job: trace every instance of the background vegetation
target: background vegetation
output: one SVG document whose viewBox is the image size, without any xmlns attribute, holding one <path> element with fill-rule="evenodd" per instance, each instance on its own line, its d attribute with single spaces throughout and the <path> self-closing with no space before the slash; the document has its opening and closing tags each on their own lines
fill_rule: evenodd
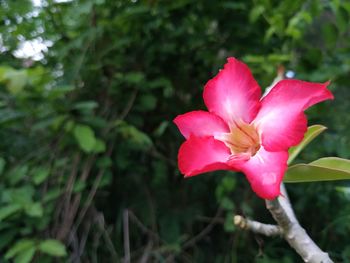
<svg viewBox="0 0 350 263">
<path fill-rule="evenodd" d="M 235 56 L 248 64 L 262 87 L 269 85 L 275 76 L 278 66 L 283 65 L 289 76 L 310 81 L 333 81 L 330 87 L 337 100 L 319 105 L 308 111 L 309 124 L 321 123 L 329 127 L 328 131 L 309 146 L 299 157 L 299 161 L 310 161 L 325 156 L 350 157 L 350 91 L 350 1 L 287 0 L 221 1 L 200 0 L 79 0 L 67 1 L 43 0 L 34 2 L 23 0 L 0 0 L 0 7 L 0 174 L 0 262 L 126 262 L 130 250 L 131 262 L 301 262 L 299 258 L 282 239 L 271 239 L 234 229 L 232 215 L 238 213 L 265 222 L 273 222 L 260 199 L 251 191 L 242 174 L 216 172 L 184 180 L 177 168 L 177 151 L 183 139 L 172 122 L 177 114 L 204 107 L 201 95 L 204 84 L 215 75 L 228 56 Z M 316 242 L 338 262 L 350 262 L 350 184 L 345 182 L 331 183 L 294 184 L 287 186 L 299 218 Z M 24 41 L 45 42 L 48 48 L 34 58 L 21 53 Z"/>
</svg>

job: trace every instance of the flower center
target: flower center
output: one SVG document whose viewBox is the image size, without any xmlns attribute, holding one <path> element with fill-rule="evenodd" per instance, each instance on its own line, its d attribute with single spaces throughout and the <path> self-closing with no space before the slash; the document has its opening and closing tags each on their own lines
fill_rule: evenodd
<svg viewBox="0 0 350 263">
<path fill-rule="evenodd" d="M 230 128 L 230 133 L 221 134 L 218 139 L 224 142 L 230 149 L 233 155 L 237 154 L 241 154 L 243 153 L 253 157 L 260 148 L 260 138 L 256 128 L 254 125 L 242 122 L 238 122 L 240 123 L 235 122 L 235 125 Z"/>
</svg>

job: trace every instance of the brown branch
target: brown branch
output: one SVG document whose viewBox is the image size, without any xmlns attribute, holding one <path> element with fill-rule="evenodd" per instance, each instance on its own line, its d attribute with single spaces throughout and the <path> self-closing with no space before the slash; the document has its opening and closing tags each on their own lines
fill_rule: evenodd
<svg viewBox="0 0 350 263">
<path fill-rule="evenodd" d="M 100 184 L 102 178 L 105 172 L 104 170 L 100 170 L 97 175 L 94 181 L 92 188 L 89 193 L 86 201 L 79 213 L 78 216 L 77 212 L 80 204 L 81 197 L 81 193 L 80 193 L 76 195 L 71 207 L 72 207 L 72 219 L 73 221 L 76 215 L 77 217 L 75 223 L 72 221 L 71 224 L 73 224 L 69 236 L 71 236 L 76 235 L 76 231 L 77 231 L 85 216 L 92 203 L 93 199 L 95 196 L 98 188 Z M 87 171 L 85 168 L 80 178 L 80 180 L 85 182 L 87 179 L 91 170 L 93 161 L 95 158 L 94 156 L 90 156 L 90 161 L 87 162 L 92 165 L 91 166 Z M 110 156 L 112 152 L 114 147 L 114 143 L 112 143 L 108 150 L 107 155 L 108 156 Z"/>
<path fill-rule="evenodd" d="M 72 201 L 70 201 L 73 188 L 73 185 L 75 180 L 76 174 L 72 183 L 69 183 L 67 187 L 69 191 L 69 199 L 67 205 L 68 205 L 67 209 L 66 209 L 61 212 L 62 216 L 63 217 L 61 222 L 60 223 L 60 227 L 57 234 L 56 233 L 56 238 L 62 241 L 66 240 L 67 237 L 71 229 L 80 204 L 81 197 L 81 193 L 80 193 L 76 195 L 75 196 Z M 92 166 L 95 158 L 94 156 L 90 156 L 85 162 L 83 166 L 81 174 L 79 178 L 80 181 L 85 182 L 87 178 L 91 171 Z"/>
<path fill-rule="evenodd" d="M 120 120 L 126 119 L 124 118 L 128 115 L 134 104 L 135 100 L 137 96 L 138 91 L 136 90 L 134 90 L 131 95 L 127 103 L 127 104 L 122 112 L 119 117 Z"/>
<path fill-rule="evenodd" d="M 149 261 L 151 255 L 153 244 L 152 240 L 150 240 L 145 248 L 142 256 L 140 260 L 139 259 L 139 263 L 146 263 L 150 261 L 150 259 Z"/>
<path fill-rule="evenodd" d="M 85 216 L 87 211 L 90 206 L 97 191 L 99 185 L 103 176 L 105 171 L 101 169 L 97 175 L 92 187 L 91 191 L 90 191 L 86 201 L 79 214 L 75 224 L 74 229 L 78 229 Z"/>
<path fill-rule="evenodd" d="M 79 154 L 76 154 L 73 159 L 73 165 L 72 163 L 71 173 L 67 181 L 65 190 L 63 206 L 63 214 L 65 214 L 65 215 L 69 213 L 69 209 L 70 205 L 71 197 L 74 185 L 78 171 L 78 168 L 80 161 L 81 158 Z"/>
<path fill-rule="evenodd" d="M 92 209 L 93 215 L 95 219 L 95 222 L 101 231 L 102 235 L 103 238 L 106 244 L 106 248 L 108 249 L 111 254 L 112 258 L 111 257 L 111 262 L 119 262 L 119 257 L 117 251 L 115 250 L 115 246 L 113 242 L 110 237 L 110 232 L 107 230 L 105 221 L 103 213 L 99 212 L 93 207 Z"/>
<path fill-rule="evenodd" d="M 211 232 L 214 227 L 217 223 L 217 221 L 216 219 L 220 217 L 222 213 L 222 211 L 219 207 L 215 216 L 211 222 L 198 234 L 191 239 L 184 243 L 183 248 L 184 249 L 188 248 L 194 245 L 200 240 L 204 237 L 209 233 Z"/>
<path fill-rule="evenodd" d="M 267 236 L 280 236 L 283 234 L 282 230 L 279 226 L 275 225 L 261 223 L 244 217 L 239 215 L 235 215 L 233 221 L 234 219 L 234 225 L 235 225 L 240 228 L 245 230 L 249 230 L 255 233 L 260 234 Z"/>
<path fill-rule="evenodd" d="M 125 209 L 123 212 L 123 228 L 124 246 L 124 258 L 123 262 L 126 263 L 130 263 L 130 247 L 129 228 L 129 216 L 128 209 Z"/>
<path fill-rule="evenodd" d="M 136 225 L 144 234 L 146 234 L 156 242 L 160 242 L 165 243 L 154 231 L 146 227 L 141 221 L 135 214 L 133 211 L 129 210 L 129 215 L 130 221 Z"/>
</svg>

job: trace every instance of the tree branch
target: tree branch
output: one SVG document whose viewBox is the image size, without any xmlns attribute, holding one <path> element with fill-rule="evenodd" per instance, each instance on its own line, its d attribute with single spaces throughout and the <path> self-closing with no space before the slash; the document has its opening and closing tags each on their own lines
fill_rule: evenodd
<svg viewBox="0 0 350 263">
<path fill-rule="evenodd" d="M 183 248 L 184 249 L 186 249 L 194 245 L 200 240 L 204 237 L 209 233 L 211 232 L 214 227 L 217 223 L 216 219 L 219 218 L 222 213 L 222 209 L 220 207 L 217 211 L 215 216 L 209 224 L 198 234 L 191 239 L 184 243 Z"/>
<path fill-rule="evenodd" d="M 129 214 L 128 209 L 125 209 L 123 212 L 123 227 L 124 245 L 124 258 L 123 262 L 128 263 L 130 263 L 130 258 L 131 260 L 130 253 L 130 246 L 129 227 Z"/>
<path fill-rule="evenodd" d="M 266 224 L 252 220 L 243 217 L 239 215 L 235 215 L 234 218 L 234 224 L 242 229 L 247 230 L 249 230 L 255 233 L 262 234 L 266 236 L 276 236 L 280 235 L 280 237 L 283 233 L 282 229 L 278 226 L 276 225 Z"/>
<path fill-rule="evenodd" d="M 266 200 L 266 206 L 276 221 L 283 231 L 283 236 L 290 246 L 294 248 L 299 255 L 303 258 L 304 262 L 313 263 L 334 263 L 329 257 L 328 253 L 322 251 L 308 235 L 305 230 L 301 226 L 298 221 L 295 215 L 288 197 L 288 195 L 283 185 L 282 186 L 282 192 L 283 196 L 281 196 L 273 200 Z"/>
</svg>

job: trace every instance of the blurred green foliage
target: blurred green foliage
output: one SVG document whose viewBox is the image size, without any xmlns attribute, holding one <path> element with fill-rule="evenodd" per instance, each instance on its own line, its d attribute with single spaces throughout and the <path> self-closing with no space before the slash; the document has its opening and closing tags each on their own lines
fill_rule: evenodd
<svg viewBox="0 0 350 263">
<path fill-rule="evenodd" d="M 337 101 L 324 103 L 308 110 L 309 122 L 327 125 L 330 129 L 297 157 L 307 162 L 326 156 L 350 157 L 349 117 L 350 101 L 349 82 L 350 60 L 350 3 L 345 0 L 318 1 L 284 0 L 225 1 L 193 0 L 80 0 L 68 1 L 42 0 L 40 6 L 34 6 L 30 0 L 1 0 L 0 5 L 0 56 L 0 253 L 3 257 L 2 262 L 83 262 L 121 262 L 130 255 L 132 262 L 298 262 L 299 258 L 283 240 L 266 238 L 234 229 L 232 214 L 237 213 L 265 222 L 274 222 L 264 208 L 264 203 L 254 195 L 241 174 L 218 172 L 184 180 L 177 169 L 176 161 L 177 151 L 183 139 L 171 121 L 178 114 L 204 107 L 201 96 L 203 86 L 222 66 L 228 56 L 238 57 L 248 64 L 262 87 L 268 86 L 276 75 L 277 67 L 282 65 L 299 79 L 323 82 L 329 80 Z M 299 218 L 316 242 L 338 262 L 350 262 L 349 230 L 350 222 L 349 184 L 337 182 L 288 186 Z M 49 43 L 48 49 L 38 61 L 13 56 L 23 41 L 35 39 Z"/>
</svg>

